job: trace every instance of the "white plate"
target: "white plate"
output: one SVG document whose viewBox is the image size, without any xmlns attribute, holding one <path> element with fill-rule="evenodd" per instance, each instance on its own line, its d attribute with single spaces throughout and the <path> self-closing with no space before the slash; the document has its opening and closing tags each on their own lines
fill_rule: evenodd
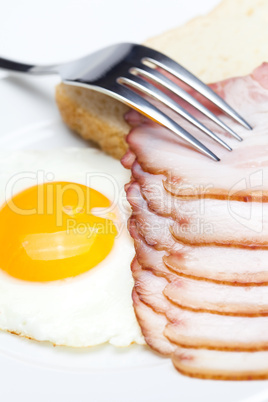
<svg viewBox="0 0 268 402">
<path fill-rule="evenodd" d="M 178 374 L 169 361 L 151 352 L 148 348 L 134 345 L 128 348 L 117 349 L 108 345 L 90 349 L 75 350 L 26 340 L 12 335 L 0 332 L 0 397 L 4 400 L 51 401 L 144 402 L 180 401 L 185 402 L 214 402 L 265 401 L 268 397 L 267 382 L 233 382 L 205 381 L 187 378 Z M 18 1 L 2 4 L 0 9 L 10 13 L 10 19 L 6 18 L 4 12 L 0 13 L 0 36 L 7 39 L 0 45 L 0 52 L 6 56 L 41 61 L 52 61 L 76 56 L 97 47 L 124 39 L 137 41 L 171 27 L 203 10 L 205 11 L 218 2 L 217 0 L 204 1 L 192 0 L 185 6 L 183 1 L 165 1 L 165 12 L 162 17 L 162 3 L 156 1 L 145 3 L 141 0 L 132 2 L 134 23 L 126 22 L 126 2 L 116 0 L 112 9 L 109 2 L 80 0 L 35 2 L 28 0 L 23 5 Z M 47 149 L 71 146 L 84 147 L 89 145 L 68 130 L 62 123 L 54 102 L 54 87 L 59 79 L 51 77 L 28 79 L 18 77 L 0 78 L 0 148 L 9 151 L 20 149 Z M 67 46 L 57 47 L 57 31 L 61 12 L 65 15 L 62 20 Z M 90 47 L 85 39 L 87 28 L 89 32 L 98 32 L 98 37 Z M 114 29 L 109 30 L 110 13 L 116 7 L 118 11 L 113 15 Z M 100 29 L 99 12 L 105 20 L 106 30 Z M 24 34 L 25 45 L 20 47 L 19 32 Z M 72 15 L 78 11 L 84 13 L 79 21 Z M 66 24 L 71 21 L 76 25 L 72 32 Z M 138 28 L 137 21 L 146 19 L 147 23 Z M 183 9 L 183 13 L 174 16 L 173 10 Z M 63 32 L 59 32 L 60 40 L 64 41 Z M 12 32 L 12 24 L 17 27 L 16 33 Z M 154 6 L 154 18 L 149 18 L 152 12 Z M 88 19 L 88 28 L 84 25 Z M 39 39 L 41 44 L 37 47 Z M 49 25 L 49 30 L 44 34 Z M 35 28 L 37 33 L 33 34 Z"/>
</svg>

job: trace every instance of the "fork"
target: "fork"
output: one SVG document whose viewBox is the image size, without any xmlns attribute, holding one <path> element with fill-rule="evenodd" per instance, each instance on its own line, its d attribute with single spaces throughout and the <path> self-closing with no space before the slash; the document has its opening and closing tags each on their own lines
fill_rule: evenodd
<svg viewBox="0 0 268 402">
<path fill-rule="evenodd" d="M 123 43 L 110 46 L 77 60 L 61 64 L 40 66 L 27 64 L 0 58 L 0 68 L 14 72 L 26 73 L 34 75 L 53 74 L 59 74 L 65 84 L 84 87 L 104 93 L 126 104 L 152 120 L 169 129 L 200 152 L 216 161 L 221 160 L 203 144 L 147 99 L 154 99 L 161 102 L 198 128 L 222 146 L 231 151 L 231 147 L 199 121 L 170 97 L 163 92 L 160 88 L 169 90 L 194 107 L 238 140 L 242 142 L 242 138 L 214 114 L 186 91 L 159 71 L 159 68 L 169 73 L 194 89 L 247 129 L 253 129 L 246 121 L 209 87 L 182 66 L 160 52 L 141 45 L 129 43 Z"/>
</svg>

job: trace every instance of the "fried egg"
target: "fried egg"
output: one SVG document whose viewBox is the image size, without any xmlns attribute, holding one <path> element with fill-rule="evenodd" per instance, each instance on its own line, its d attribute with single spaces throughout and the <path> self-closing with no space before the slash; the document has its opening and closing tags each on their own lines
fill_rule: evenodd
<svg viewBox="0 0 268 402">
<path fill-rule="evenodd" d="M 94 149 L 80 149 L 76 148 L 55 151 L 0 153 L 0 329 L 40 341 L 49 341 L 56 345 L 83 347 L 97 345 L 107 342 L 117 346 L 126 346 L 132 343 L 145 344 L 133 310 L 131 294 L 133 286 L 130 264 L 135 252 L 126 225 L 129 213 L 124 191 L 124 185 L 130 178 L 119 162 Z"/>
</svg>

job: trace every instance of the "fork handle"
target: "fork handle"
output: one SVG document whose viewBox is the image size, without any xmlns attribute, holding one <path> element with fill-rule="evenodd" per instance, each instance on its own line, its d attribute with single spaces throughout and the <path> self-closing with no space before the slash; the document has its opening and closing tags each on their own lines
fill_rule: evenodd
<svg viewBox="0 0 268 402">
<path fill-rule="evenodd" d="M 54 74 L 58 73 L 55 70 L 55 66 L 52 65 L 48 66 L 41 66 L 26 64 L 11 60 L 3 58 L 0 57 L 0 69 L 3 69 L 10 72 L 26 73 L 40 75 Z"/>
<path fill-rule="evenodd" d="M 4 58 L 0 58 L 0 68 L 11 71 L 20 72 L 30 72 L 28 71 L 35 66 L 32 65 L 25 64 L 18 62 L 12 61 Z"/>
</svg>

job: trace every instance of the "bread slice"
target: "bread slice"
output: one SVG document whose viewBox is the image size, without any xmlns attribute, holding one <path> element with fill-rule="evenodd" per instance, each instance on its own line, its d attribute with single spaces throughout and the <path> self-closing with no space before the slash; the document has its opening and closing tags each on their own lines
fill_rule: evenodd
<svg viewBox="0 0 268 402">
<path fill-rule="evenodd" d="M 88 89 L 71 86 L 61 83 L 56 88 L 56 100 L 62 117 L 65 123 L 73 130 L 84 138 L 95 142 L 107 153 L 118 159 L 124 155 L 127 149 L 127 145 L 125 141 L 125 137 L 129 131 L 129 127 L 124 118 L 124 114 L 128 111 L 128 107 L 106 95 Z"/>
<path fill-rule="evenodd" d="M 145 44 L 166 54 L 183 65 L 207 83 L 224 79 L 233 76 L 244 75 L 249 73 L 264 61 L 268 61 L 268 0 L 225 0 L 208 15 L 198 17 L 180 27 L 159 35 L 146 41 Z M 65 85 L 61 83 L 56 87 L 56 100 L 63 119 L 68 126 L 84 138 L 95 141 L 107 153 L 119 159 L 123 156 L 127 148 L 125 137 L 130 129 L 124 119 L 124 115 L 128 109 L 125 105 L 105 95 L 89 90 Z"/>
<path fill-rule="evenodd" d="M 146 44 L 162 52 L 178 61 L 205 82 L 209 83 L 236 76 L 246 75 L 263 62 L 268 60 L 268 48 L 267 44 L 268 36 L 268 0 L 224 0 L 211 12 L 207 15 L 193 19 L 185 25 L 148 40 Z"/>
</svg>

